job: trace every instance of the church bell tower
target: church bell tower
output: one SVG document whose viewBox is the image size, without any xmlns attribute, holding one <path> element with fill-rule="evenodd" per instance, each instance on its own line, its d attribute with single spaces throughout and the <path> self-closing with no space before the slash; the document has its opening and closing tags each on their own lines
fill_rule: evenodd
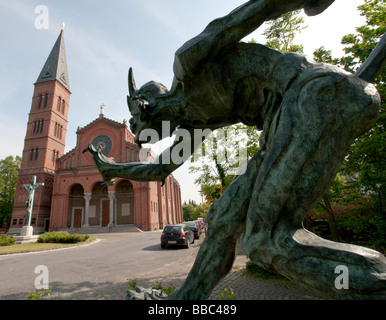
<svg viewBox="0 0 386 320">
<path fill-rule="evenodd" d="M 40 73 L 34 86 L 34 92 L 27 127 L 21 164 L 11 221 L 10 232 L 14 232 L 25 225 L 27 191 L 22 185 L 30 183 L 33 176 L 37 176 L 37 182 L 44 182 L 44 187 L 40 188 L 35 194 L 34 206 L 32 216 L 32 225 L 40 231 L 48 228 L 49 222 L 53 182 L 56 165 L 56 160 L 64 154 L 68 119 L 69 100 L 71 95 L 68 74 L 63 31 L 62 29 Z"/>
</svg>

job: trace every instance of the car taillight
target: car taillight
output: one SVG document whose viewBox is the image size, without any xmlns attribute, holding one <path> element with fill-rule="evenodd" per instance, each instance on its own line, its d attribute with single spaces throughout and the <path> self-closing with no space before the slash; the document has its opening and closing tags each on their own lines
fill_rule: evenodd
<svg viewBox="0 0 386 320">
<path fill-rule="evenodd" d="M 198 229 L 194 228 L 193 231 L 196 232 L 197 230 Z"/>
<path fill-rule="evenodd" d="M 181 238 L 182 237 L 186 235 L 184 231 L 183 230 L 180 234 Z"/>
<path fill-rule="evenodd" d="M 164 231 L 163 233 L 162 231 L 161 237 L 164 237 L 165 235 Z"/>
</svg>

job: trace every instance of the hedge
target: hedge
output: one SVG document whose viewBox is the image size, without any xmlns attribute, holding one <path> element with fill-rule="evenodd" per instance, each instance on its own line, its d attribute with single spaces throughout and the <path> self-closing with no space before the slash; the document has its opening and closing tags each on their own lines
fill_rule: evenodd
<svg viewBox="0 0 386 320">
<path fill-rule="evenodd" d="M 16 242 L 16 240 L 12 237 L 14 236 L 0 236 L 0 246 L 10 246 L 15 244 Z"/>
<path fill-rule="evenodd" d="M 41 235 L 40 235 L 38 239 L 38 243 L 75 243 L 87 241 L 89 239 L 89 235 L 73 234 L 68 234 L 68 232 L 47 232 Z"/>
</svg>

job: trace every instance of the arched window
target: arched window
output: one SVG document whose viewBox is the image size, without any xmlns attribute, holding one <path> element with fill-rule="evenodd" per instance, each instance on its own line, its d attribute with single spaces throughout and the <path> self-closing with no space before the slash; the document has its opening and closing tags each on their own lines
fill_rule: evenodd
<svg viewBox="0 0 386 320">
<path fill-rule="evenodd" d="M 35 120 L 33 128 L 33 135 L 35 135 L 37 126 L 37 122 Z"/>
<path fill-rule="evenodd" d="M 65 101 L 63 98 L 62 103 L 62 111 L 61 109 L 62 114 L 65 114 Z"/>
</svg>

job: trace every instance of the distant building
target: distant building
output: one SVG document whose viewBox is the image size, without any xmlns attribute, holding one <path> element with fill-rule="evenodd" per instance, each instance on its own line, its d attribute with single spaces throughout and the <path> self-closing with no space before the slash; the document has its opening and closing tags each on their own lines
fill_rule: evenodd
<svg viewBox="0 0 386 320">
<path fill-rule="evenodd" d="M 134 137 L 128 129 L 125 121 L 122 123 L 106 118 L 103 113 L 103 104 L 99 117 L 82 128 L 77 129 L 77 146 L 64 155 L 70 95 L 70 90 L 63 34 L 62 30 L 36 82 L 27 127 L 23 153 L 11 221 L 10 233 L 19 233 L 21 227 L 25 225 L 27 190 L 22 186 L 31 182 L 33 176 L 37 176 L 37 182 L 44 182 L 44 187 L 37 188 L 35 195 L 32 222 L 36 232 L 59 230 L 67 230 L 79 232 L 93 232 L 137 229 L 152 230 L 163 228 L 166 224 L 177 223 L 183 221 L 180 185 L 172 175 L 167 178 L 164 187 L 158 182 L 138 182 L 125 179 L 118 179 L 113 186 L 106 186 L 89 154 L 82 154 L 82 150 L 91 142 L 107 156 L 113 158 L 117 162 L 129 162 L 138 161 L 140 149 L 134 142 Z"/>
</svg>

